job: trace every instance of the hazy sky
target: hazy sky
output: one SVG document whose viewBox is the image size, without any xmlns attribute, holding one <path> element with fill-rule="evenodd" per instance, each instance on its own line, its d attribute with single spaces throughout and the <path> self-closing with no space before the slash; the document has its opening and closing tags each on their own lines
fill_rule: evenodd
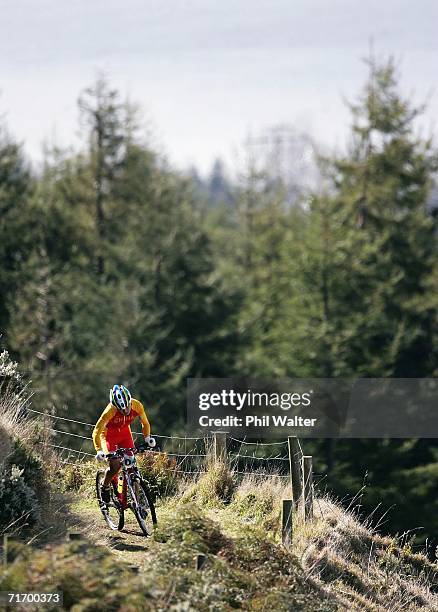
<svg viewBox="0 0 438 612">
<path fill-rule="evenodd" d="M 63 0 L 0 0 L 0 109 L 13 133 L 25 143 L 27 152 L 37 161 L 44 139 L 64 145 L 76 138 L 78 116 L 76 102 L 79 92 L 92 81 L 98 70 L 104 70 L 118 88 L 141 106 L 147 119 L 152 122 L 158 141 L 176 165 L 183 167 L 195 162 L 204 172 L 218 154 L 232 161 L 234 148 L 239 146 L 249 132 L 256 134 L 268 126 L 286 122 L 308 131 L 318 140 L 328 145 L 343 146 L 350 119 L 342 98 L 354 98 L 364 80 L 367 70 L 360 59 L 367 54 L 371 37 L 377 53 L 392 53 L 401 61 L 402 89 L 419 102 L 429 96 L 429 110 L 422 123 L 428 130 L 438 115 L 438 93 L 435 89 L 437 65 L 438 0 Z"/>
</svg>

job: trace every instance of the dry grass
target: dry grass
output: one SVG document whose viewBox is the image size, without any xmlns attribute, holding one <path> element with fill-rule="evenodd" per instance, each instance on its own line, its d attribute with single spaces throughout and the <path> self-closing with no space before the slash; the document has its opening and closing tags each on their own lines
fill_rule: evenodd
<svg viewBox="0 0 438 612">
<path fill-rule="evenodd" d="M 290 552 L 297 560 L 311 582 L 335 599 L 342 610 L 389 610 L 393 611 L 438 610 L 438 565 L 430 562 L 424 554 L 413 554 L 405 538 L 384 537 L 375 532 L 368 523 L 360 520 L 354 510 L 347 510 L 329 496 L 315 497 L 313 521 L 304 523 L 301 511 L 294 519 L 294 537 Z M 208 471 L 195 482 L 188 483 L 181 493 L 182 499 L 193 501 L 208 509 L 211 515 L 220 521 L 221 527 L 228 536 L 237 537 L 251 526 L 265 531 L 267 539 L 271 538 L 278 543 L 280 538 L 281 499 L 290 497 L 290 487 L 278 475 L 258 474 L 246 476 L 238 482 L 237 476 L 223 464 L 211 463 Z M 235 482 L 233 496 L 224 503 L 224 496 L 219 493 L 225 488 L 228 492 L 230 476 Z"/>
<path fill-rule="evenodd" d="M 186 502 L 191 501 L 195 501 L 206 507 L 217 506 L 217 505 L 230 503 L 233 497 L 236 488 L 235 481 L 232 474 L 227 465 L 222 462 L 212 462 L 208 465 L 208 469 L 193 483 L 183 492 L 182 500 Z"/>
<path fill-rule="evenodd" d="M 4 460 L 8 453 L 10 446 L 10 439 L 19 437 L 24 441 L 30 440 L 32 436 L 33 426 L 29 421 L 23 418 L 25 414 L 26 408 L 28 401 L 23 393 L 16 394 L 11 387 L 0 386 L 0 460 Z"/>
<path fill-rule="evenodd" d="M 438 576 L 438 566 L 429 562 L 425 556 L 412 553 L 407 545 L 401 546 L 399 541 L 395 538 L 379 536 L 359 521 L 353 512 L 347 511 L 328 496 L 316 500 L 314 520 L 309 524 L 298 523 L 294 536 L 293 550 L 309 575 L 326 586 L 334 593 L 341 593 L 351 602 L 351 609 L 384 610 L 437 610 L 436 580 Z"/>
<path fill-rule="evenodd" d="M 311 583 L 321 588 L 323 593 L 335 599 L 341 610 L 389 610 L 393 611 L 438 610 L 438 565 L 429 561 L 425 555 L 413 553 L 405 538 L 384 537 L 375 532 L 367 522 L 362 522 L 353 510 L 347 510 L 329 496 L 315 497 L 313 521 L 304 523 L 301 511 L 294 519 L 294 534 L 292 546 L 289 551 L 298 561 Z M 225 504 L 217 493 L 223 485 L 222 478 L 224 474 L 226 482 L 230 476 L 236 481 L 236 475 L 226 471 L 226 465 L 211 465 L 209 472 L 190 485 L 182 495 L 210 509 L 210 515 L 218 519 L 225 534 L 237 539 L 245 532 L 249 538 L 249 529 L 254 528 L 264 531 L 267 539 L 279 543 L 280 535 L 281 500 L 290 497 L 290 488 L 278 475 L 247 475 L 236 485 L 231 501 Z"/>
</svg>

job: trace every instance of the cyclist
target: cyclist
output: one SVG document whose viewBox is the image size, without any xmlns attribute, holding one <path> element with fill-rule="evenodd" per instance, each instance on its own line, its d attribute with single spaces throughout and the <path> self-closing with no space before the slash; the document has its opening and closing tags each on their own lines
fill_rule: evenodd
<svg viewBox="0 0 438 612">
<path fill-rule="evenodd" d="M 110 390 L 109 397 L 110 401 L 97 422 L 92 435 L 94 445 L 97 452 L 96 457 L 97 461 L 105 461 L 107 453 L 112 452 L 120 448 L 134 448 L 134 443 L 130 425 L 137 416 L 140 418 L 145 442 L 151 448 L 155 447 L 156 442 L 150 435 L 151 429 L 143 406 L 139 400 L 132 398 L 128 389 L 122 385 L 114 385 Z M 102 500 L 108 504 L 110 500 L 110 490 L 111 480 L 120 471 L 121 461 L 117 458 L 111 458 L 101 489 Z"/>
</svg>

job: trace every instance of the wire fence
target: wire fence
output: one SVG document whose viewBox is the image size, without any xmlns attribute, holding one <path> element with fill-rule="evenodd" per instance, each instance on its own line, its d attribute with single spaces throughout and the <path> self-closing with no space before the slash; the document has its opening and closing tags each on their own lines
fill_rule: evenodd
<svg viewBox="0 0 438 612">
<path fill-rule="evenodd" d="M 289 467 L 288 444 L 287 440 L 272 442 L 249 441 L 228 437 L 228 460 L 234 473 L 239 475 L 268 474 L 277 475 L 282 478 L 289 478 Z M 94 425 L 86 422 L 42 412 L 29 408 L 28 412 L 35 414 L 36 418 L 44 417 L 45 421 L 43 427 L 54 439 L 48 445 L 58 451 L 64 464 L 79 465 L 95 456 L 90 430 L 88 435 L 64 430 L 57 427 L 70 423 L 77 427 L 93 429 Z M 174 461 L 176 471 L 187 475 L 199 474 L 205 471 L 207 460 L 212 449 L 212 437 L 199 437 L 154 435 L 158 443 L 156 448 L 149 451 L 155 454 L 164 454 Z M 132 431 L 134 437 L 141 436 L 140 432 Z M 78 448 L 71 447 L 80 443 L 82 447 Z M 72 445 L 67 441 L 72 440 Z"/>
</svg>

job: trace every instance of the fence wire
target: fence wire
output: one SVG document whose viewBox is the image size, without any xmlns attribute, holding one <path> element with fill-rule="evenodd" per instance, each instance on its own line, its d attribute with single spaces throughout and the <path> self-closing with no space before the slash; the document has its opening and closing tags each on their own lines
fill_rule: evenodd
<svg viewBox="0 0 438 612">
<path fill-rule="evenodd" d="M 263 465 L 264 474 L 278 475 L 284 478 L 288 478 L 288 469 L 289 457 L 278 453 L 265 456 L 269 447 L 287 447 L 288 441 L 267 442 L 251 441 L 228 437 L 230 448 L 229 458 L 234 473 L 240 475 L 250 475 L 260 473 L 260 466 Z M 205 461 L 208 456 L 209 446 L 212 440 L 212 436 L 204 437 L 153 435 L 158 439 L 160 448 L 149 450 L 153 454 L 163 454 L 175 461 L 175 471 L 185 474 L 199 474 L 205 472 Z M 79 465 L 89 457 L 95 457 L 94 453 L 69 447 L 64 444 L 48 444 L 50 446 L 59 450 L 63 463 L 71 465 Z M 94 428 L 93 424 L 69 418 L 42 412 L 32 409 L 28 409 L 29 412 L 54 420 L 90 428 Z M 92 449 L 91 435 L 85 435 L 46 426 L 43 428 L 56 436 L 68 436 L 72 438 L 87 441 Z M 67 460 L 63 459 L 62 454 L 65 452 L 69 453 Z M 140 432 L 132 431 L 135 437 L 142 435 Z M 248 448 L 249 452 L 241 452 L 242 447 Z M 75 458 L 75 464 L 68 460 Z M 252 451 L 247 447 L 252 447 Z M 73 457 L 69 454 L 73 452 Z"/>
</svg>

